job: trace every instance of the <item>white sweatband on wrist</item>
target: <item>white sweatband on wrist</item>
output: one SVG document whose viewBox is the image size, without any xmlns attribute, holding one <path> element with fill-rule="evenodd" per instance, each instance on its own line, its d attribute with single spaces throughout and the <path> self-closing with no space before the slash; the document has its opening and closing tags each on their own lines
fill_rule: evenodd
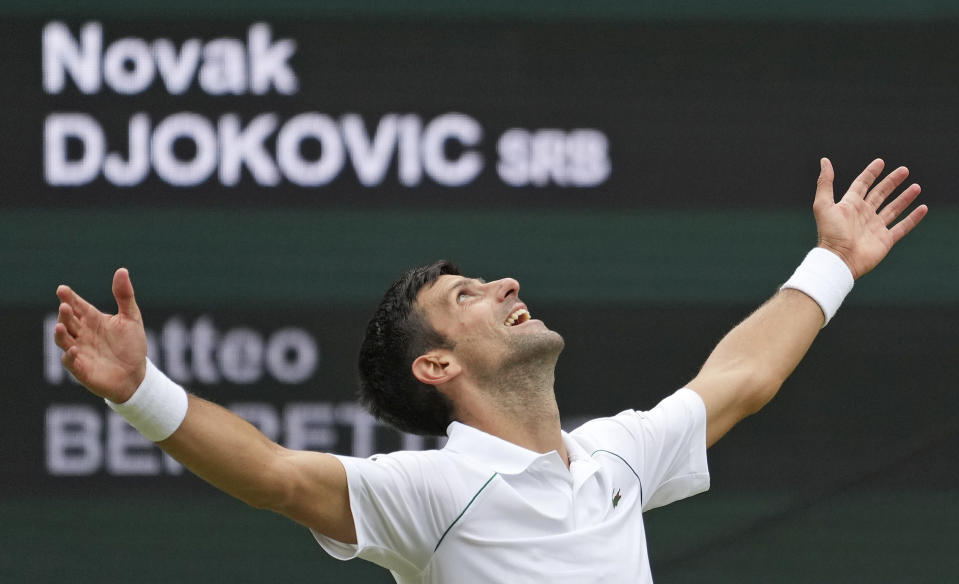
<svg viewBox="0 0 959 584">
<path fill-rule="evenodd" d="M 184 389 L 171 380 L 147 359 L 145 377 L 129 400 L 119 404 L 106 399 L 108 406 L 119 414 L 145 437 L 154 442 L 158 442 L 167 438 L 175 432 L 186 416 L 188 405 L 188 396 Z"/>
<path fill-rule="evenodd" d="M 853 275 L 844 261 L 837 255 L 823 248 L 816 247 L 809 252 L 790 278 L 779 289 L 789 288 L 798 290 L 806 294 L 818 304 L 824 313 L 825 320 L 822 326 L 825 327 L 838 310 L 846 295 L 852 290 L 854 283 Z"/>
</svg>

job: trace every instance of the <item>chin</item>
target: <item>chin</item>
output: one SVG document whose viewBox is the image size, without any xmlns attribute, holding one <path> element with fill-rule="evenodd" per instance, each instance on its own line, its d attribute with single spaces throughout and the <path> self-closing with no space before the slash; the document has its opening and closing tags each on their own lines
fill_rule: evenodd
<svg viewBox="0 0 959 584">
<path fill-rule="evenodd" d="M 524 361 L 546 359 L 550 359 L 555 360 L 564 348 L 565 342 L 562 336 L 558 332 L 547 329 L 543 331 L 528 335 L 516 340 L 513 354 L 517 356 L 519 360 Z"/>
<path fill-rule="evenodd" d="M 565 345 L 565 341 L 563 337 L 557 332 L 549 330 L 549 334 L 554 340 L 554 342 L 557 346 L 557 351 L 562 351 Z"/>
</svg>

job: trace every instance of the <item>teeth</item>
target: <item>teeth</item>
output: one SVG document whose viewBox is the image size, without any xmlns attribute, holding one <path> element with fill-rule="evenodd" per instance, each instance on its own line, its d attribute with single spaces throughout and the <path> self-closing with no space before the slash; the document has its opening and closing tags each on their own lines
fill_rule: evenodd
<svg viewBox="0 0 959 584">
<path fill-rule="evenodd" d="M 518 323 L 520 324 L 529 320 L 530 318 L 530 314 L 528 310 L 522 308 L 513 312 L 507 319 L 504 324 L 506 326 L 512 326 Z"/>
</svg>

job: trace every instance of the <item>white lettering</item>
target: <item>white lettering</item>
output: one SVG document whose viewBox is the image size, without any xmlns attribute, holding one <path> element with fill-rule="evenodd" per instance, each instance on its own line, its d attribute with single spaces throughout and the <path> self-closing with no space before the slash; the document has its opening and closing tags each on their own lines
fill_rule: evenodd
<svg viewBox="0 0 959 584">
<path fill-rule="evenodd" d="M 151 140 L 151 152 L 156 173 L 165 181 L 176 186 L 195 186 L 207 180 L 216 168 L 218 156 L 215 131 L 209 121 L 201 115 L 190 113 L 178 113 L 165 118 L 156 128 Z M 180 160 L 174 151 L 174 145 L 179 140 L 189 140 L 195 145 L 195 153 L 191 160 Z"/>
<path fill-rule="evenodd" d="M 106 468 L 109 473 L 117 476 L 134 475 L 156 475 L 160 473 L 160 454 L 154 446 L 153 442 L 142 436 L 119 415 L 112 411 L 107 414 L 107 447 Z"/>
<path fill-rule="evenodd" d="M 352 448 L 353 456 L 364 458 L 368 457 L 375 453 L 375 429 L 378 423 L 374 417 L 356 403 L 345 403 L 337 406 L 335 412 L 337 421 L 352 427 Z"/>
<path fill-rule="evenodd" d="M 229 381 L 236 384 L 248 384 L 256 382 L 262 375 L 262 367 L 264 348 L 262 337 L 254 330 L 246 328 L 235 328 L 226 333 L 219 344 L 218 353 L 218 362 L 225 378 Z"/>
<path fill-rule="evenodd" d="M 482 127 L 472 118 L 460 113 L 450 113 L 439 116 L 429 123 L 423 133 L 422 145 L 424 169 L 433 180 L 445 186 L 460 186 L 473 180 L 483 168 L 482 155 L 473 151 L 464 151 L 457 160 L 446 158 L 445 149 L 447 141 L 455 140 L 466 146 L 476 146 L 482 137 Z"/>
<path fill-rule="evenodd" d="M 334 425 L 333 409 L 329 404 L 315 403 L 290 403 L 284 409 L 284 425 L 287 447 L 294 450 L 312 450 L 327 451 L 335 448 L 338 438 Z"/>
<path fill-rule="evenodd" d="M 389 114 L 381 118 L 379 125 L 375 134 L 375 139 L 371 141 L 366 132 L 362 118 L 355 114 L 346 114 L 341 121 L 344 141 L 360 182 L 366 186 L 371 186 L 381 183 L 389 167 L 397 139 L 397 120 L 395 114 Z"/>
<path fill-rule="evenodd" d="M 103 76 L 108 85 L 118 93 L 128 95 L 139 93 L 143 91 L 152 83 L 155 76 L 155 67 L 152 53 L 147 43 L 141 39 L 135 38 L 125 38 L 112 43 L 105 52 L 103 58 Z"/>
<path fill-rule="evenodd" d="M 247 85 L 245 53 L 243 44 L 239 40 L 226 38 L 212 40 L 205 45 L 203 50 L 204 60 L 199 72 L 199 85 L 206 92 L 212 95 L 232 94 L 237 95 L 244 93 Z"/>
<path fill-rule="evenodd" d="M 417 186 L 421 181 L 423 172 L 421 163 L 420 146 L 422 130 L 422 122 L 418 115 L 410 114 L 401 117 L 399 123 L 398 163 L 399 181 L 405 186 Z"/>
<path fill-rule="evenodd" d="M 217 384 L 220 380 L 220 375 L 214 359 L 214 353 L 220 338 L 219 334 L 210 317 L 203 316 L 197 319 L 191 331 L 191 350 L 193 366 L 193 373 L 198 381 L 205 384 Z"/>
<path fill-rule="evenodd" d="M 294 328 L 283 328 L 271 335 L 267 346 L 266 357 L 267 367 L 272 376 L 283 383 L 294 384 L 305 382 L 317 369 L 319 358 L 319 350 L 312 336 L 302 329 Z"/>
<path fill-rule="evenodd" d="M 611 166 L 608 155 L 608 140 L 602 132 L 592 129 L 576 129 L 568 132 L 556 129 L 543 129 L 532 131 L 513 127 L 502 135 L 497 144 L 498 156 L 497 171 L 501 179 L 509 185 L 519 187 L 530 185 L 541 187 L 552 184 L 560 186 L 587 187 L 599 185 L 609 177 Z"/>
<path fill-rule="evenodd" d="M 425 437 L 421 435 L 403 433 L 401 440 L 401 450 L 422 450 L 426 448 L 425 443 Z M 445 437 L 443 437 L 444 441 Z"/>
<path fill-rule="evenodd" d="M 189 87 L 199 63 L 201 51 L 201 42 L 196 39 L 191 39 L 184 42 L 178 54 L 174 45 L 169 39 L 156 39 L 153 44 L 153 51 L 155 56 L 157 68 L 168 92 L 174 95 L 179 95 L 185 93 Z"/>
<path fill-rule="evenodd" d="M 608 153 L 608 140 L 605 134 L 595 129 L 578 129 L 569 133 L 566 144 L 568 165 L 568 176 L 574 186 L 585 187 L 591 187 L 604 183 L 611 173 L 611 165 Z"/>
<path fill-rule="evenodd" d="M 566 184 L 565 171 L 565 134 L 562 130 L 544 129 L 534 133 L 532 138 L 531 151 L 530 181 L 537 186 L 545 186 L 552 179 L 554 183 L 562 186 Z"/>
<path fill-rule="evenodd" d="M 250 26 L 248 38 L 250 68 L 250 83 L 253 94 L 261 95 L 267 93 L 272 85 L 278 93 L 288 95 L 295 93 L 298 87 L 298 80 L 287 62 L 293 55 L 297 47 L 293 40 L 287 39 L 272 42 L 270 27 L 264 23 L 258 23 Z"/>
<path fill-rule="evenodd" d="M 129 95 L 144 92 L 155 82 L 157 69 L 168 92 L 177 96 L 187 91 L 196 75 L 200 89 L 212 95 L 266 94 L 272 89 L 281 94 L 290 95 L 298 90 L 298 80 L 289 62 L 296 50 L 296 43 L 290 39 L 273 40 L 270 27 L 264 23 L 255 23 L 249 27 L 246 44 L 240 39 L 227 37 L 210 40 L 204 44 L 198 39 L 190 39 L 184 42 L 178 52 L 172 40 L 161 38 L 151 42 L 137 37 L 121 38 L 103 49 L 103 29 L 99 22 L 89 22 L 82 26 L 78 41 L 63 22 L 51 22 L 44 27 L 42 38 L 43 85 L 46 93 L 57 94 L 63 92 L 68 74 L 82 93 L 91 94 L 100 92 L 103 82 L 118 94 Z"/>
<path fill-rule="evenodd" d="M 315 113 L 299 114 L 288 121 L 279 132 L 277 143 L 277 161 L 287 179 L 301 186 L 320 186 L 329 182 L 338 175 L 344 164 L 344 149 L 335 123 L 326 115 Z M 321 148 L 320 156 L 314 161 L 305 160 L 302 155 L 301 148 L 303 141 L 309 139 L 319 141 Z"/>
<path fill-rule="evenodd" d="M 202 315 L 190 327 L 178 316 L 171 317 L 162 324 L 159 336 L 151 329 L 146 330 L 150 357 L 172 380 L 184 385 L 195 383 L 207 385 L 218 384 L 223 380 L 232 384 L 246 385 L 261 381 L 264 376 L 282 384 L 302 384 L 315 375 L 319 366 L 320 350 L 314 337 L 304 329 L 296 327 L 284 327 L 266 335 L 252 328 L 242 327 L 228 328 L 221 333 L 209 315 Z M 62 366 L 60 359 L 62 352 L 53 341 L 54 329 L 57 322 L 57 314 L 50 314 L 43 319 L 43 372 L 45 381 L 51 385 L 60 385 L 67 379 L 75 382 Z"/>
<path fill-rule="evenodd" d="M 44 125 L 44 169 L 46 182 L 54 186 L 78 186 L 91 182 L 97 177 L 105 155 L 105 137 L 98 123 L 90 116 L 85 114 L 53 113 L 48 116 Z M 71 139 L 76 140 L 82 147 L 82 155 L 76 159 L 68 159 L 67 142 Z"/>
<path fill-rule="evenodd" d="M 149 359 L 155 363 L 160 363 L 160 342 L 156 333 L 150 329 L 146 329 L 145 333 L 147 345 L 147 355 Z"/>
<path fill-rule="evenodd" d="M 51 404 L 45 413 L 46 467 L 49 474 L 55 476 L 86 476 L 101 472 L 114 476 L 134 476 L 181 475 L 184 469 L 180 464 L 164 453 L 156 445 L 140 435 L 121 417 L 105 407 L 98 409 L 86 404 Z M 291 449 L 339 452 L 358 457 L 367 457 L 374 453 L 400 448 L 407 450 L 441 446 L 446 440 L 399 433 L 393 430 L 383 433 L 376 431 L 383 426 L 356 403 L 298 402 L 286 404 L 280 416 L 277 406 L 263 402 L 238 402 L 229 405 L 229 410 L 253 424 L 269 439 Z"/>
<path fill-rule="evenodd" d="M 177 475 L 182 474 L 185 468 L 180 463 L 164 452 L 161 452 L 161 459 L 163 463 L 163 468 L 168 474 Z"/>
<path fill-rule="evenodd" d="M 258 184 L 266 186 L 274 186 L 279 183 L 280 177 L 276 166 L 265 149 L 264 142 L 276 130 L 277 120 L 275 114 L 263 114 L 256 117 L 245 129 L 241 129 L 239 118 L 236 114 L 228 114 L 221 117 L 219 124 L 220 158 L 219 177 L 224 185 L 233 186 L 239 183 L 241 175 L 241 168 L 244 164 L 250 171 Z"/>
<path fill-rule="evenodd" d="M 42 332 L 43 346 L 44 380 L 51 385 L 58 385 L 62 383 L 66 374 L 66 370 L 63 366 L 61 360 L 62 352 L 56 345 L 54 338 L 54 330 L 58 319 L 56 315 L 48 315 L 43 322 L 43 334 Z"/>
<path fill-rule="evenodd" d="M 149 142 L 150 122 L 146 113 L 137 113 L 130 120 L 128 137 L 129 147 L 129 158 L 125 162 L 120 155 L 114 152 L 108 154 L 104 163 L 103 170 L 104 177 L 113 184 L 120 186 L 133 186 L 143 181 L 149 173 Z"/>
<path fill-rule="evenodd" d="M 87 23 L 81 29 L 79 45 L 72 36 L 67 26 L 60 22 L 51 22 L 45 26 L 42 35 L 42 61 L 44 90 L 51 94 L 57 94 L 63 91 L 67 72 L 82 93 L 91 94 L 98 92 L 101 86 L 100 67 L 100 54 L 102 46 L 102 29 L 99 23 Z"/>
<path fill-rule="evenodd" d="M 372 134 L 359 114 L 346 114 L 338 121 L 323 113 L 307 112 L 292 117 L 281 125 L 275 113 L 258 114 L 244 127 L 238 114 L 224 113 L 215 124 L 197 113 L 183 112 L 167 116 L 151 131 L 148 115 L 140 111 L 129 119 L 127 158 L 119 152 L 106 153 L 105 133 L 97 121 L 85 113 L 53 113 L 46 119 L 44 131 L 45 180 L 53 186 L 78 186 L 92 182 L 101 172 L 109 183 L 119 186 L 132 186 L 144 182 L 152 168 L 160 179 L 174 186 L 187 187 L 205 183 L 216 171 L 221 185 L 234 187 L 242 182 L 245 167 L 257 185 L 276 186 L 284 180 L 303 187 L 324 186 L 339 177 L 349 162 L 362 186 L 374 187 L 384 182 L 395 157 L 397 177 L 401 185 L 412 187 L 421 183 L 424 173 L 441 186 L 458 187 L 474 181 L 484 169 L 484 157 L 477 149 L 484 133 L 477 120 L 460 113 L 445 113 L 424 124 L 416 114 L 383 114 Z M 611 172 L 608 139 L 596 129 L 511 129 L 503 133 L 497 141 L 497 172 L 502 182 L 515 187 L 533 186 L 594 187 L 607 180 Z M 276 132 L 274 159 L 270 142 Z"/>
<path fill-rule="evenodd" d="M 497 166 L 498 175 L 505 183 L 516 187 L 525 186 L 529 180 L 529 134 L 525 129 L 513 128 L 506 131 L 500 138 L 497 144 L 499 159 Z"/>
<path fill-rule="evenodd" d="M 102 464 L 103 450 L 101 441 L 102 419 L 99 413 L 89 406 L 83 405 L 53 404 L 46 410 L 46 465 L 49 473 L 53 475 L 89 475 L 97 471 Z"/>
</svg>

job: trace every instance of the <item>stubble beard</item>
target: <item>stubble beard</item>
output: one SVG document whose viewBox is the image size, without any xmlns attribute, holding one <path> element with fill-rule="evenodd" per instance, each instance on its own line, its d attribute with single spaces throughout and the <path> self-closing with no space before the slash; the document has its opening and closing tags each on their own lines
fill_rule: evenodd
<svg viewBox="0 0 959 584">
<path fill-rule="evenodd" d="M 556 404 L 554 391 L 555 367 L 565 342 L 561 335 L 553 331 L 512 337 L 506 349 L 506 356 L 498 366 L 483 375 L 482 387 L 489 393 L 504 410 L 517 413 L 534 414 L 538 411 L 553 413 L 556 409 Z"/>
</svg>

